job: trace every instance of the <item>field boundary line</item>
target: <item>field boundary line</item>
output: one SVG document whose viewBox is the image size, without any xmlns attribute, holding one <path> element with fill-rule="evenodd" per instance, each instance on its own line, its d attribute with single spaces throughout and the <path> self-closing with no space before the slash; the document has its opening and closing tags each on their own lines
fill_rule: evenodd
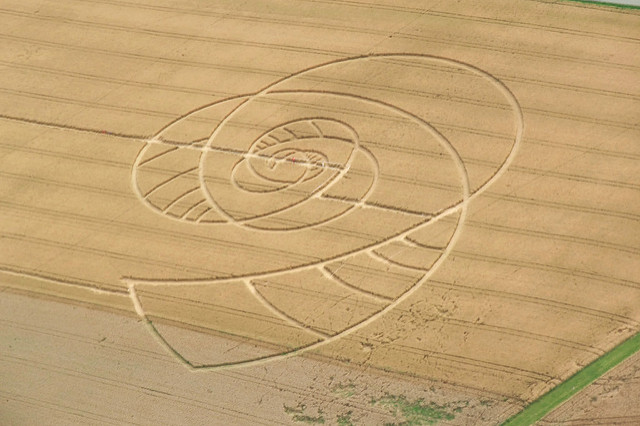
<svg viewBox="0 0 640 426">
<path fill-rule="evenodd" d="M 640 6 L 636 5 L 619 3 L 614 0 L 609 1 L 605 0 L 601 1 L 593 0 L 562 0 L 566 2 L 572 1 L 571 2 L 581 3 L 586 5 L 590 5 L 610 7 L 622 9 L 629 9 L 640 10 Z"/>
<path fill-rule="evenodd" d="M 640 333 L 636 333 L 635 335 L 629 338 L 573 375 L 569 378 L 530 404 L 520 412 L 513 416 L 503 423 L 503 426 L 522 425 L 529 425 L 538 421 L 602 376 L 631 356 L 640 352 Z"/>
</svg>

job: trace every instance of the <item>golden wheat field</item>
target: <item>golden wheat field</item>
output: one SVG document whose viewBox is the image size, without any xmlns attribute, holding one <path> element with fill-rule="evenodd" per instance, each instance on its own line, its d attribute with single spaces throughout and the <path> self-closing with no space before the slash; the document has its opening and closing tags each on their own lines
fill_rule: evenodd
<svg viewBox="0 0 640 426">
<path fill-rule="evenodd" d="M 564 1 L 531 0 L 447 1 L 352 1 L 0 0 L 0 421 L 4 424 L 499 424 L 640 329 L 640 11 Z M 639 420 L 603 377 L 542 422 L 552 424 L 600 418 L 618 422 Z M 620 386 L 633 386 L 638 376 L 625 364 Z"/>
</svg>

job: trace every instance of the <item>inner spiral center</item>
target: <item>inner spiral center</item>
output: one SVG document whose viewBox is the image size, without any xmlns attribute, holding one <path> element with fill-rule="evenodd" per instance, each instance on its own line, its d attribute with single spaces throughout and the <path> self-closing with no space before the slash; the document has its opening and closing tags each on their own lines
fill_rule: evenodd
<svg viewBox="0 0 640 426">
<path fill-rule="evenodd" d="M 310 196 L 314 191 L 339 175 L 344 169 L 355 148 L 354 135 L 341 123 L 325 119 L 302 119 L 273 128 L 255 140 L 234 166 L 232 174 L 232 181 L 235 186 L 246 192 L 267 194 L 292 189 L 296 194 Z"/>
<path fill-rule="evenodd" d="M 320 153 L 305 151 L 287 147 L 270 152 L 259 152 L 253 155 L 249 159 L 249 165 L 256 174 L 267 180 L 284 183 L 292 183 L 311 178 L 315 176 L 321 171 L 327 162 L 327 157 Z"/>
</svg>

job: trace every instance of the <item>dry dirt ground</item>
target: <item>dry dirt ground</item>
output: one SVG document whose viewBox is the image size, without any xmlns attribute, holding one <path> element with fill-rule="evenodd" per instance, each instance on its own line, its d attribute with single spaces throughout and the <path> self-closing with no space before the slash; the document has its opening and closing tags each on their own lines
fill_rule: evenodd
<svg viewBox="0 0 640 426">
<path fill-rule="evenodd" d="M 0 96 L 0 238 L 2 416 L 17 423 L 39 419 L 118 422 L 259 422 L 401 422 L 498 423 L 640 329 L 640 48 L 640 11 L 534 0 L 401 2 L 393 1 L 137 1 L 123 0 L 1 1 Z"/>
<path fill-rule="evenodd" d="M 638 404 L 640 397 L 640 353 L 636 353 L 590 385 L 572 399 L 552 412 L 542 420 L 539 424 L 584 425 L 631 425 L 640 423 L 640 408 Z"/>
<path fill-rule="evenodd" d="M 294 358 L 286 362 L 229 371 L 194 373 L 186 369 L 161 347 L 135 318 L 48 300 L 35 302 L 29 297 L 4 292 L 0 301 L 0 332 L 3 337 L 3 347 L 0 356 L 0 375 L 3 383 L 0 393 L 3 424 L 245 424 L 284 424 L 324 419 L 326 424 L 335 424 L 340 417 L 355 424 L 378 424 L 402 421 L 404 417 L 396 409 L 429 406 L 445 420 L 449 417 L 457 424 L 489 424 L 518 410 L 516 405 L 490 396 L 434 381 L 381 372 L 374 369 L 355 369 L 346 365 L 305 357 Z M 228 350 L 234 342 L 220 339 L 211 342 L 214 350 L 224 344 Z"/>
</svg>

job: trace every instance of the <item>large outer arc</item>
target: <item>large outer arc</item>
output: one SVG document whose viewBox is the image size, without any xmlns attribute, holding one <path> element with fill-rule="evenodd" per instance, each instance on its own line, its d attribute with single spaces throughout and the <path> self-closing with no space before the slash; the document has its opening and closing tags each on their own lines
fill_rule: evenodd
<svg viewBox="0 0 640 426">
<path fill-rule="evenodd" d="M 465 171 L 463 200 L 458 204 L 442 212 L 433 219 L 395 236 L 389 237 L 386 241 L 414 231 L 423 226 L 427 225 L 440 218 L 460 211 L 458 224 L 448 245 L 443 253 L 424 276 L 408 290 L 395 300 L 377 313 L 350 328 L 319 342 L 284 353 L 235 363 L 196 367 L 189 365 L 192 369 L 213 371 L 262 365 L 268 363 L 286 359 L 313 350 L 349 335 L 367 326 L 396 307 L 416 292 L 431 276 L 448 257 L 460 236 L 463 223 L 467 214 L 469 202 L 483 192 L 505 172 L 512 162 L 521 144 L 524 131 L 524 119 L 521 106 L 511 91 L 497 78 L 482 70 L 466 63 L 431 55 L 409 54 L 376 54 L 343 59 L 303 70 L 275 82 L 240 104 L 220 122 L 208 140 L 208 146 L 223 124 L 237 111 L 251 99 L 268 92 L 272 88 L 285 81 L 296 76 L 334 64 L 369 58 L 424 58 L 443 62 L 447 64 L 454 65 L 487 79 L 494 84 L 510 103 L 515 114 L 516 122 L 516 128 L 514 142 L 508 156 L 495 174 L 473 193 L 470 193 L 468 178 Z M 145 284 L 145 280 L 125 279 L 130 284 L 130 294 L 140 316 L 149 322 L 141 307 L 140 302 L 134 289 L 135 283 Z M 234 277 L 225 279 L 190 281 L 184 283 L 191 285 L 200 283 L 204 284 L 239 279 L 243 277 Z M 260 276 L 265 276 L 281 273 L 286 271 L 274 271 Z M 167 282 L 156 282 L 155 285 L 171 285 Z M 462 162 L 461 158 L 451 145 L 457 159 Z M 424 120 L 410 114 L 414 118 L 428 125 Z M 314 265 L 303 265 L 296 270 Z M 200 108 L 196 111 L 218 103 L 218 102 Z M 151 281 L 146 284 L 154 285 Z M 351 253 L 343 256 L 349 257 Z"/>
</svg>

